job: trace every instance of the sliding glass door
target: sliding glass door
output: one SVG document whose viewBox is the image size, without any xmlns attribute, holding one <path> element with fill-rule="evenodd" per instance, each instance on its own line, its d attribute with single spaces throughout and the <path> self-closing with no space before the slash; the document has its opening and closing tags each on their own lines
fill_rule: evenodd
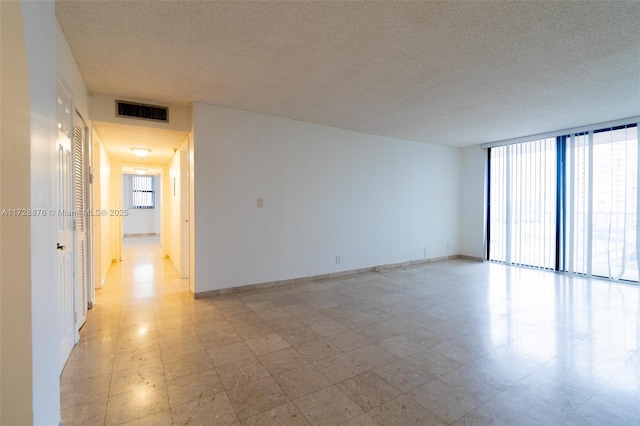
<svg viewBox="0 0 640 426">
<path fill-rule="evenodd" d="M 631 281 L 638 281 L 638 176 L 638 127 L 634 124 L 490 148 L 488 159 L 489 189 L 488 193 L 487 258 L 494 261 Z"/>
<path fill-rule="evenodd" d="M 637 127 L 626 127 L 573 135 L 567 139 L 567 167 L 568 171 L 567 212 L 568 231 L 566 249 L 567 253 L 565 270 L 569 272 L 627 280 L 638 281 L 637 249 L 638 151 Z"/>
<path fill-rule="evenodd" d="M 490 176 L 491 180 L 490 195 L 489 247 L 490 259 L 512 264 L 518 264 L 553 269 L 555 262 L 555 220 L 556 160 L 555 139 L 543 139 L 529 142 L 492 148 L 490 152 Z"/>
</svg>

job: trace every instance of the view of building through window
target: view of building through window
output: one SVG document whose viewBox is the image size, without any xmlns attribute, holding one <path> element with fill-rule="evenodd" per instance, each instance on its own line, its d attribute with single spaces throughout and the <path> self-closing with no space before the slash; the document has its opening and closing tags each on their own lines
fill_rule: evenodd
<svg viewBox="0 0 640 426">
<path fill-rule="evenodd" d="M 623 280 L 638 281 L 637 228 L 638 181 L 638 130 L 636 124 L 490 148 L 489 161 L 488 255 L 489 260 Z"/>
</svg>

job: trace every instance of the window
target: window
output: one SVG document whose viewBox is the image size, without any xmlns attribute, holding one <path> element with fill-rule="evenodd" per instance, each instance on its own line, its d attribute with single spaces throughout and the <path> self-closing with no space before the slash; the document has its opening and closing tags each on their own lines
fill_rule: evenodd
<svg viewBox="0 0 640 426">
<path fill-rule="evenodd" d="M 555 264 L 555 239 L 556 213 L 555 209 L 556 163 L 555 139 L 550 138 L 498 147 L 490 149 L 490 164 L 489 168 L 491 183 L 490 198 L 489 247 L 490 259 L 512 264 L 525 265 L 553 269 Z"/>
<path fill-rule="evenodd" d="M 155 208 L 154 176 L 144 176 L 130 175 L 131 191 L 131 195 L 130 208 L 135 209 L 151 209 Z"/>
<path fill-rule="evenodd" d="M 573 133 L 555 137 L 488 148 L 488 161 L 487 258 L 492 261 L 536 267 L 584 275 L 635 281 L 639 280 L 637 239 L 638 231 L 638 128 L 637 123 Z"/>
</svg>

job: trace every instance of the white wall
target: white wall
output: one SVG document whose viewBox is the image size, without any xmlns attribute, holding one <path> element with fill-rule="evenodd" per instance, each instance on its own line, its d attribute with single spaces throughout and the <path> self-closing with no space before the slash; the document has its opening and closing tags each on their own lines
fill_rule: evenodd
<svg viewBox="0 0 640 426">
<path fill-rule="evenodd" d="M 45 216 L 2 219 L 2 408 L 0 418 L 1 424 L 58 424 L 60 417 L 59 367 L 58 350 L 60 339 L 58 325 L 58 290 L 51 278 L 56 276 L 56 228 L 54 215 Z M 54 2 L 2 2 L 2 122 L 2 200 L 15 208 L 50 209 L 54 207 L 56 111 L 56 26 Z M 4 138 L 6 126 L 12 127 L 9 140 Z"/>
<path fill-rule="evenodd" d="M 33 420 L 33 397 L 34 389 L 32 347 L 32 333 L 31 250 L 30 223 L 28 218 L 1 215 L 0 220 L 0 374 L 0 424 L 31 424 Z M 30 207 L 30 136 L 31 114 L 29 102 L 29 89 L 27 51 L 21 6 L 20 2 L 0 2 L 0 115 L 2 123 L 0 127 L 0 203 L 2 208 Z M 56 335 L 55 326 L 51 332 Z M 29 17 L 38 21 L 37 17 Z"/>
<path fill-rule="evenodd" d="M 95 282 L 96 287 L 102 287 L 106 278 L 109 269 L 114 259 L 114 255 L 112 241 L 112 235 L 115 231 L 114 221 L 115 217 L 105 216 L 94 216 L 94 251 L 95 260 L 94 264 L 96 277 Z M 93 144 L 94 190 L 94 198 L 93 196 L 94 209 L 105 209 L 109 210 L 114 208 L 111 203 L 112 191 L 110 183 L 112 170 L 112 163 L 98 134 L 94 130 L 92 140 Z"/>
<path fill-rule="evenodd" d="M 122 229 L 123 235 L 136 234 L 160 234 L 161 230 L 161 209 L 162 205 L 161 186 L 161 176 L 155 176 L 154 182 L 155 200 L 155 208 L 151 209 L 131 209 L 130 204 L 131 180 L 129 175 L 122 175 L 122 203 L 123 209 L 128 210 L 129 214 L 122 219 Z"/>
<path fill-rule="evenodd" d="M 248 284 L 307 276 L 426 258 L 435 258 L 459 253 L 460 154 L 459 149 L 367 134 L 275 117 L 197 103 L 194 107 L 195 271 L 195 292 L 199 292 Z M 264 208 L 256 208 L 257 198 L 264 198 Z M 336 264 L 336 256 L 340 256 L 340 264 Z"/>
<path fill-rule="evenodd" d="M 24 2 L 23 7 L 29 69 L 31 119 L 31 206 L 54 206 L 56 151 L 55 145 L 57 128 L 56 115 L 56 87 L 55 82 L 56 60 L 56 24 L 54 2 Z M 60 317 L 57 304 L 51 302 L 58 299 L 58 289 L 50 283 L 57 273 L 55 245 L 57 237 L 55 217 L 31 218 L 31 262 L 33 369 L 33 424 L 56 424 L 60 417 L 58 357 L 52 355 L 52 349 L 60 346 L 60 337 L 56 332 L 57 322 L 52 320 Z"/>
<path fill-rule="evenodd" d="M 55 22 L 56 32 L 56 75 L 61 82 L 72 99 L 75 107 L 90 127 L 88 104 L 87 88 L 67 42 L 61 29 L 57 21 Z"/>
<path fill-rule="evenodd" d="M 485 236 L 484 231 L 486 206 L 485 201 L 486 153 L 479 145 L 461 149 L 461 180 L 460 203 L 460 254 L 481 259 L 484 259 L 484 246 Z"/>
</svg>

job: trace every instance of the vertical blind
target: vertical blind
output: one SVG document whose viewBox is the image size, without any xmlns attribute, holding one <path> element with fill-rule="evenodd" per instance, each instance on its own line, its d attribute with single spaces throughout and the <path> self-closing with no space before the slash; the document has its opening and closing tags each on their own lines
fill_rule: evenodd
<svg viewBox="0 0 640 426">
<path fill-rule="evenodd" d="M 562 271 L 578 274 L 634 281 L 639 280 L 638 249 L 639 224 L 637 218 L 640 187 L 638 169 L 638 123 L 489 148 L 489 176 L 487 238 L 488 260 Z"/>
<path fill-rule="evenodd" d="M 525 265 L 550 269 L 554 268 L 555 260 L 555 228 L 556 154 L 554 137 L 522 143 L 491 148 L 490 167 L 489 172 L 491 181 L 489 205 L 490 205 L 489 227 L 490 233 L 489 247 L 490 259 L 512 264 Z"/>
<path fill-rule="evenodd" d="M 136 208 L 140 209 L 147 208 L 155 208 L 154 191 L 154 176 L 141 176 L 131 175 L 131 202 L 130 204 L 131 208 Z"/>
</svg>

